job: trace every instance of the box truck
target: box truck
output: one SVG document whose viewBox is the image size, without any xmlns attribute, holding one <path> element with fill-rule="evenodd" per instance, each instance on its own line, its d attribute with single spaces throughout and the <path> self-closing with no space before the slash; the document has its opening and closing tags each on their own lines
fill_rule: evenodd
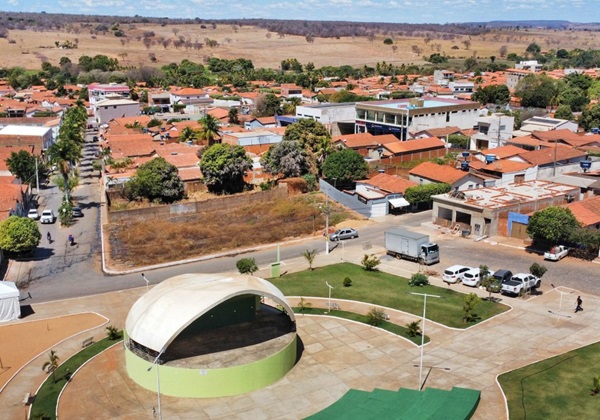
<svg viewBox="0 0 600 420">
<path fill-rule="evenodd" d="M 415 232 L 400 228 L 393 228 L 386 231 L 384 239 L 387 254 L 400 259 L 407 259 L 428 265 L 439 262 L 439 246 L 435 243 L 429 241 L 429 236 Z"/>
</svg>

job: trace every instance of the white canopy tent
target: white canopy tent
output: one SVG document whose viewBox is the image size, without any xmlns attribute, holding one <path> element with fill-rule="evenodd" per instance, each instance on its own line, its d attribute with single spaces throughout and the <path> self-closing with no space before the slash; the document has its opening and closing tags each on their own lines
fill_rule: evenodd
<svg viewBox="0 0 600 420">
<path fill-rule="evenodd" d="M 14 282 L 0 281 L 0 322 L 14 320 L 19 318 L 21 314 L 19 300 L 20 294 Z"/>
</svg>

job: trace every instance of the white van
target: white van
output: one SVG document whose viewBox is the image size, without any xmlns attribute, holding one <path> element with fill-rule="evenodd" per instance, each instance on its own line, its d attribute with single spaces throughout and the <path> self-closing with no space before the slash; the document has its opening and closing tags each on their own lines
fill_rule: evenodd
<svg viewBox="0 0 600 420">
<path fill-rule="evenodd" d="M 443 281 L 449 284 L 454 283 L 460 282 L 463 274 L 467 271 L 471 270 L 473 268 L 466 266 L 458 265 L 454 265 L 445 269 L 442 277 Z"/>
<path fill-rule="evenodd" d="M 473 287 L 479 287 L 481 284 L 480 269 L 478 268 L 472 268 L 464 273 L 462 276 L 462 281 L 463 285 L 465 285 Z"/>
</svg>

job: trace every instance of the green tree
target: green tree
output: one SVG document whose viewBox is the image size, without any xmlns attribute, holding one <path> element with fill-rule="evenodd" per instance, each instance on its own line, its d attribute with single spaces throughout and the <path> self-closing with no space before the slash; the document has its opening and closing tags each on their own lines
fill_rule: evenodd
<svg viewBox="0 0 600 420">
<path fill-rule="evenodd" d="M 425 205 L 429 205 L 433 202 L 431 196 L 434 195 L 443 194 L 448 192 L 452 189 L 451 185 L 443 183 L 433 183 L 431 184 L 424 184 L 412 187 L 407 188 L 405 192 L 404 197 L 407 201 L 414 205 L 421 206 Z"/>
<path fill-rule="evenodd" d="M 11 152 L 10 157 L 6 158 L 6 163 L 10 172 L 15 176 L 20 179 L 22 183 L 30 185 L 35 182 L 36 168 L 36 160 L 37 158 L 25 150 L 22 150 L 18 152 Z"/>
<path fill-rule="evenodd" d="M 307 153 L 313 173 L 320 173 L 322 168 L 323 163 L 328 154 L 332 152 L 331 140 L 331 136 L 323 124 L 317 121 L 310 119 L 301 119 L 301 120 L 286 127 L 283 139 L 285 141 L 296 141 Z"/>
<path fill-rule="evenodd" d="M 413 321 L 406 324 L 407 332 L 407 334 L 411 337 L 417 337 L 415 336 L 421 335 L 421 330 L 419 321 Z"/>
<path fill-rule="evenodd" d="M 463 319 L 465 323 L 471 322 L 475 319 L 475 315 L 473 312 L 475 308 L 479 303 L 481 299 L 474 293 L 470 293 L 465 297 L 463 305 Z"/>
<path fill-rule="evenodd" d="M 203 154 L 199 165 L 204 179 L 205 184 L 211 192 L 218 193 L 232 193 L 241 192 L 245 186 L 244 177 L 246 173 L 252 166 L 252 162 L 246 153 L 242 146 L 234 146 L 227 144 L 215 144 L 207 149 Z"/>
<path fill-rule="evenodd" d="M 526 49 L 526 52 L 531 54 L 534 55 L 538 54 L 541 52 L 541 48 L 537 43 L 533 42 L 528 45 Z"/>
<path fill-rule="evenodd" d="M 364 254 L 364 255 L 361 261 L 361 264 L 366 271 L 376 271 L 377 269 L 376 267 L 381 263 L 380 259 L 374 254 L 368 255 L 370 254 Z"/>
<path fill-rule="evenodd" d="M 189 126 L 182 129 L 180 136 L 180 141 L 182 142 L 186 142 L 191 141 L 195 143 L 199 136 L 199 133 L 195 131 L 190 127 Z"/>
<path fill-rule="evenodd" d="M 379 326 L 383 324 L 386 320 L 387 316 L 383 308 L 380 308 L 372 307 L 367 314 L 367 323 L 370 325 L 375 326 Z"/>
<path fill-rule="evenodd" d="M 392 39 L 388 37 L 383 40 L 383 43 L 386 45 L 392 45 L 394 43 Z"/>
<path fill-rule="evenodd" d="M 51 350 L 48 356 L 48 360 L 42 365 L 42 369 L 43 371 L 48 373 L 52 373 L 52 375 L 54 383 L 56 383 L 56 381 L 55 372 L 59 365 L 59 358 L 56 351 L 55 350 Z"/>
<path fill-rule="evenodd" d="M 530 107 L 545 108 L 551 104 L 554 98 L 556 98 L 558 94 L 558 87 L 556 82 L 548 76 L 544 74 L 541 75 L 531 74 L 524 77 L 517 85 L 515 91 L 515 95 L 521 99 L 521 105 L 525 107 Z"/>
<path fill-rule="evenodd" d="M 429 283 L 428 276 L 422 273 L 414 273 L 411 277 L 408 283 L 409 286 L 414 287 L 420 287 L 429 285 Z"/>
<path fill-rule="evenodd" d="M 478 63 L 478 62 L 474 57 L 470 57 L 464 60 L 463 66 L 466 71 L 471 71 L 477 67 Z"/>
<path fill-rule="evenodd" d="M 331 179 L 336 179 L 341 184 L 366 178 L 368 170 L 368 166 L 362 155 L 352 149 L 345 149 L 334 153 L 327 157 L 323 166 L 323 173 L 326 178 Z"/>
<path fill-rule="evenodd" d="M 81 101 L 77 101 L 77 105 L 66 111 L 63 120 L 57 140 L 48 150 L 49 161 L 56 165 L 63 179 L 63 185 L 69 185 L 69 177 L 72 165 L 80 159 L 82 148 L 84 141 L 85 130 L 87 126 L 87 113 Z M 65 201 L 70 202 L 70 192 L 68 188 L 64 189 L 64 197 Z"/>
<path fill-rule="evenodd" d="M 120 339 L 122 335 L 120 330 L 115 326 L 114 325 L 110 325 L 105 328 L 106 334 L 108 339 L 112 341 L 114 341 Z"/>
<path fill-rule="evenodd" d="M 239 112 L 237 108 L 231 107 L 228 112 L 228 122 L 231 124 L 240 124 L 239 117 Z"/>
<path fill-rule="evenodd" d="M 531 274 L 539 278 L 542 278 L 545 273 L 547 272 L 547 268 L 544 266 L 536 262 L 535 262 L 530 266 L 529 270 Z"/>
<path fill-rule="evenodd" d="M 265 95 L 259 95 L 256 100 L 255 107 L 254 115 L 257 117 L 273 116 L 277 114 L 281 106 L 281 101 L 275 94 L 269 93 Z"/>
<path fill-rule="evenodd" d="M 137 200 L 144 198 L 152 202 L 165 203 L 172 203 L 181 200 L 185 195 L 183 182 L 179 176 L 177 167 L 166 161 L 162 156 L 140 165 L 135 176 L 130 179 L 125 185 L 125 194 L 132 200 Z"/>
<path fill-rule="evenodd" d="M 317 254 L 317 249 L 309 250 L 308 249 L 303 252 L 304 259 L 305 258 L 309 264 L 309 270 L 313 271 L 313 263 L 315 258 Z"/>
<path fill-rule="evenodd" d="M 241 274 L 248 274 L 253 275 L 254 272 L 258 271 L 258 267 L 254 258 L 242 258 L 236 262 L 236 266 L 238 270 Z"/>
<path fill-rule="evenodd" d="M 574 118 L 572 110 L 570 106 L 566 104 L 563 104 L 558 107 L 555 112 L 554 115 L 555 118 L 569 120 L 573 120 Z"/>
<path fill-rule="evenodd" d="M 215 143 L 215 139 L 219 136 L 220 122 L 217 118 L 210 114 L 205 114 L 199 121 L 202 126 L 202 128 L 199 134 L 200 139 L 205 140 L 210 147 Z"/>
<path fill-rule="evenodd" d="M 530 218 L 527 227 L 527 234 L 535 240 L 545 240 L 555 244 L 566 241 L 572 236 L 579 226 L 579 223 L 573 214 L 570 209 L 561 207 L 551 206 L 536 212 Z"/>
<path fill-rule="evenodd" d="M 470 137 L 465 135 L 459 134 L 450 134 L 448 137 L 448 142 L 452 144 L 453 147 L 458 148 L 464 149 L 468 149 L 470 144 Z"/>
<path fill-rule="evenodd" d="M 582 113 L 579 119 L 579 125 L 583 127 L 587 132 L 593 128 L 600 127 L 600 103 L 598 103 L 586 108 Z"/>
<path fill-rule="evenodd" d="M 39 245 L 41 239 L 41 235 L 37 223 L 31 219 L 25 217 L 11 216 L 0 223 L 0 249 L 9 252 L 18 253 L 29 252 Z"/>
<path fill-rule="evenodd" d="M 310 166 L 307 157 L 306 151 L 295 141 L 282 141 L 272 146 L 271 146 L 267 152 L 262 156 L 260 161 L 266 173 L 276 174 L 281 174 L 285 177 L 297 177 L 308 173 Z"/>
</svg>

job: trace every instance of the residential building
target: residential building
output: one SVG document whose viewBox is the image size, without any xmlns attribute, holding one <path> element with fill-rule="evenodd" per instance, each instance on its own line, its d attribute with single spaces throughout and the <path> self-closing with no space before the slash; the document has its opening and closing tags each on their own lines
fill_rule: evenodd
<svg viewBox="0 0 600 420">
<path fill-rule="evenodd" d="M 521 80 L 528 75 L 533 73 L 531 71 L 522 69 L 510 68 L 505 71 L 506 79 L 506 85 L 509 89 L 509 90 L 513 91 Z"/>
<path fill-rule="evenodd" d="M 570 209 L 573 214 L 582 227 L 592 229 L 600 229 L 600 195 L 593 197 L 580 201 L 576 201 L 565 206 Z"/>
<path fill-rule="evenodd" d="M 332 138 L 333 145 L 337 147 L 346 148 L 354 150 L 367 158 L 376 160 L 381 159 L 384 155 L 385 150 L 383 147 L 384 144 L 395 143 L 400 143 L 398 139 L 393 135 L 391 134 L 376 136 L 369 133 L 354 133 L 356 134 L 351 134 L 336 136 Z M 391 155 L 391 152 L 386 155 Z"/>
<path fill-rule="evenodd" d="M 527 215 L 550 206 L 564 205 L 578 195 L 579 189 L 568 185 L 558 184 L 546 181 L 535 180 L 526 182 L 510 184 L 502 187 L 488 187 L 433 196 L 433 222 L 444 227 L 466 230 L 477 237 L 492 236 L 511 236 L 519 238 L 526 238 Z"/>
<path fill-rule="evenodd" d="M 486 177 L 465 171 L 460 170 L 448 165 L 441 165 L 431 162 L 424 162 L 409 171 L 409 180 L 418 185 L 422 185 L 434 183 L 445 183 L 451 185 L 454 190 L 467 190 L 481 187 L 486 185 Z"/>
<path fill-rule="evenodd" d="M 382 158 L 385 158 L 385 163 L 394 164 L 419 160 L 427 160 L 445 156 L 447 152 L 446 144 L 437 137 L 433 137 L 415 140 L 391 142 L 382 144 L 383 151 Z"/>
<path fill-rule="evenodd" d="M 106 124 L 110 121 L 117 118 L 123 118 L 139 116 L 140 114 L 140 107 L 139 102 L 128 99 L 117 99 L 114 97 L 107 97 L 109 98 L 96 102 L 94 106 L 93 105 L 95 118 L 98 124 Z"/>
<path fill-rule="evenodd" d="M 532 117 L 522 122 L 519 130 L 515 131 L 513 134 L 515 137 L 526 136 L 536 131 L 549 131 L 554 130 L 567 129 L 573 132 L 577 132 L 578 128 L 578 123 L 566 120 L 547 117 Z"/>
<path fill-rule="evenodd" d="M 540 72 L 544 66 L 541 64 L 537 62 L 539 61 L 535 60 L 529 60 L 527 61 L 522 61 L 516 64 L 515 65 L 515 69 L 525 70 L 529 70 L 531 72 Z"/>
<path fill-rule="evenodd" d="M 321 104 L 300 105 L 296 107 L 296 112 L 295 116 L 276 116 L 279 125 L 285 126 L 296 122 L 303 118 L 310 118 L 319 122 L 327 127 L 334 137 L 342 134 L 355 133 L 354 126 L 356 116 L 355 103 L 323 103 Z"/>
<path fill-rule="evenodd" d="M 283 98 L 298 98 L 302 99 L 302 87 L 298 86 L 294 84 L 282 84 L 280 88 L 280 93 Z"/>
<path fill-rule="evenodd" d="M 273 145 L 281 142 L 283 138 L 282 134 L 263 129 L 241 132 L 223 132 L 221 141 L 228 144 L 241 146 L 249 153 L 257 154 L 257 155 L 265 152 Z"/>
<path fill-rule="evenodd" d="M 31 194 L 28 184 L 2 183 L 0 185 L 0 221 L 4 220 L 11 216 L 26 216 L 31 198 Z"/>
<path fill-rule="evenodd" d="M 427 97 L 385 101 L 362 102 L 356 103 L 356 113 L 355 132 L 369 132 L 376 135 L 390 133 L 395 135 L 401 140 L 407 140 L 410 132 L 416 132 L 429 128 L 434 128 L 452 125 L 463 129 L 472 128 L 475 124 L 479 115 L 480 103 L 453 99 Z"/>
<path fill-rule="evenodd" d="M 251 130 L 265 128 L 272 128 L 277 127 L 277 122 L 275 116 L 268 117 L 260 117 L 258 118 L 254 117 L 247 119 L 244 123 L 244 128 L 247 130 Z"/>
<path fill-rule="evenodd" d="M 476 122 L 477 132 L 471 136 L 470 150 L 492 149 L 500 147 L 505 145 L 507 140 L 512 139 L 513 135 L 514 117 L 505 115 L 500 113 L 496 113 L 489 116 L 479 117 Z"/>
<path fill-rule="evenodd" d="M 130 97 L 130 90 L 129 86 L 115 83 L 103 84 L 96 83 L 88 85 L 89 101 L 91 106 L 94 107 L 96 103 L 104 100 L 108 97 L 114 97 L 116 96 L 125 99 Z"/>
<path fill-rule="evenodd" d="M 36 150 L 46 150 L 52 145 L 54 140 L 52 128 L 43 126 L 28 126 L 8 125 L 1 129 L 0 130 L 0 147 L 32 147 Z"/>
</svg>

